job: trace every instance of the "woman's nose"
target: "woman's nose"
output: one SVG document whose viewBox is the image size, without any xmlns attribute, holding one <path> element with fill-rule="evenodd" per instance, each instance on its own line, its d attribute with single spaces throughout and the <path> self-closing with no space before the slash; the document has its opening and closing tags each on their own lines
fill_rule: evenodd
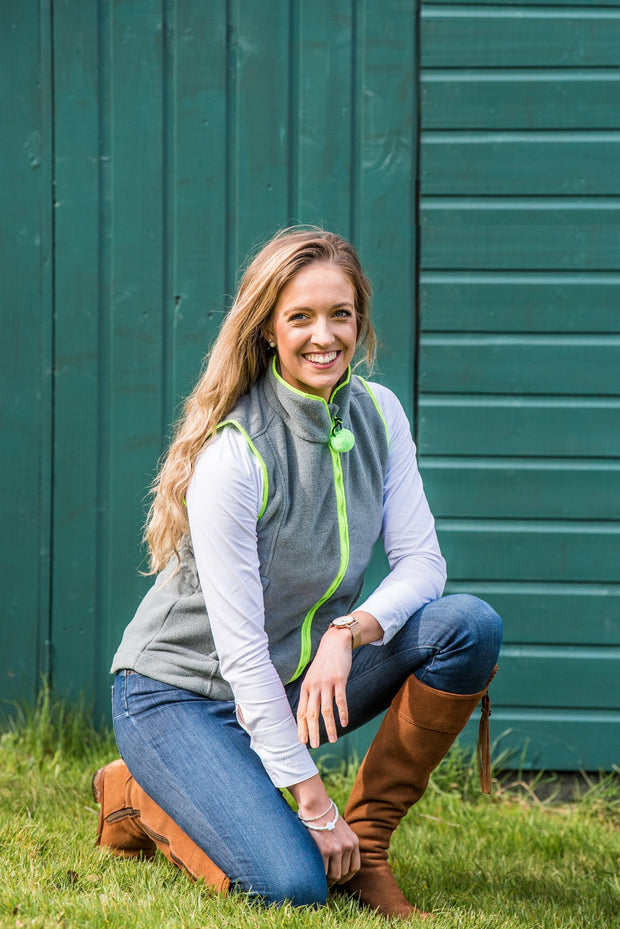
<svg viewBox="0 0 620 929">
<path fill-rule="evenodd" d="M 327 346 L 331 344 L 333 339 L 332 329 L 329 320 L 321 317 L 316 317 L 312 330 L 312 340 L 316 345 Z"/>
</svg>

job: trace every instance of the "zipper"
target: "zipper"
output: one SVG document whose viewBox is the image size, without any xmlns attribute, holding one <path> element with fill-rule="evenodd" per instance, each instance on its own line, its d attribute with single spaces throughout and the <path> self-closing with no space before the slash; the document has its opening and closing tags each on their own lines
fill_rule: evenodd
<svg viewBox="0 0 620 929">
<path fill-rule="evenodd" d="M 340 565 L 336 576 L 320 600 L 313 606 L 304 619 L 301 631 L 301 649 L 298 667 L 288 683 L 290 683 L 299 677 L 309 662 L 312 648 L 311 638 L 312 622 L 317 611 L 334 593 L 342 581 L 348 567 L 350 551 L 347 510 L 342 467 L 339 453 L 329 445 L 334 475 L 334 483 L 340 544 Z M 337 421 L 332 419 L 333 428 L 336 429 Z"/>
<path fill-rule="evenodd" d="M 343 475 L 340 457 L 340 451 L 332 446 L 332 439 L 340 433 L 348 433 L 353 438 L 348 429 L 343 429 L 341 420 L 330 415 L 328 402 L 324 398 L 303 392 L 284 381 L 277 369 L 275 355 L 272 364 L 272 370 L 276 379 L 289 390 L 301 396 L 315 400 L 324 404 L 328 411 L 332 427 L 330 437 L 329 448 L 332 460 L 341 556 L 339 568 L 336 576 L 325 593 L 306 615 L 301 628 L 301 639 L 300 658 L 296 671 L 287 683 L 291 683 L 299 677 L 306 667 L 310 659 L 312 647 L 311 638 L 312 622 L 317 611 L 335 592 L 342 581 L 347 569 L 350 555 L 348 521 Z M 338 391 L 351 381 L 351 370 L 349 366 L 346 379 L 336 387 L 330 397 L 332 403 Z M 348 451 L 348 448 L 341 448 L 341 452 Z"/>
</svg>

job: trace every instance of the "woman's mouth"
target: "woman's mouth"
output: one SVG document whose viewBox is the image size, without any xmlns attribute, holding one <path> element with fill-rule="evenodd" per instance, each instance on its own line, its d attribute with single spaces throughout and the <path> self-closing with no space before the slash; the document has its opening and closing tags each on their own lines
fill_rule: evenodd
<svg viewBox="0 0 620 929">
<path fill-rule="evenodd" d="M 334 362 L 340 353 L 336 351 L 330 351 L 332 352 L 320 353 L 308 353 L 303 356 L 305 360 L 315 365 L 324 366 L 328 366 Z"/>
</svg>

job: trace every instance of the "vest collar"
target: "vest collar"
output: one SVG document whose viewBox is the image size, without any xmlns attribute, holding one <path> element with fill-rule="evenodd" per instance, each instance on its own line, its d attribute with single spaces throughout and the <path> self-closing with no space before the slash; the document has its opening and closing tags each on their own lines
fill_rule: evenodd
<svg viewBox="0 0 620 929">
<path fill-rule="evenodd" d="M 334 389 L 329 402 L 320 397 L 305 393 L 289 385 L 281 376 L 276 368 L 276 360 L 274 355 L 273 363 L 268 367 L 265 377 L 266 394 L 270 405 L 294 434 L 307 441 L 328 445 L 336 417 L 343 422 L 348 419 L 351 383 L 351 371 L 350 365 L 341 382 Z"/>
</svg>

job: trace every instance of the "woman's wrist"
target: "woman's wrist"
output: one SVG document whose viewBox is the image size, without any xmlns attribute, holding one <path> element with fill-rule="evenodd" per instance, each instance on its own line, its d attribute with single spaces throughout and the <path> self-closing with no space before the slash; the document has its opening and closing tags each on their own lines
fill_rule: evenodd
<svg viewBox="0 0 620 929">
<path fill-rule="evenodd" d="M 361 610 L 354 610 L 354 611 L 341 617 L 335 619 L 339 620 L 352 618 L 355 622 L 355 626 L 352 630 L 346 623 L 338 627 L 331 624 L 328 628 L 327 632 L 335 633 L 334 639 L 340 636 L 344 642 L 350 641 L 352 649 L 383 638 L 384 632 L 381 626 L 373 615 Z"/>
<path fill-rule="evenodd" d="M 319 774 L 312 777 L 295 785 L 291 785 L 288 789 L 297 803 L 300 819 L 312 821 L 315 817 L 319 817 L 319 821 L 331 812 L 330 799 Z"/>
</svg>

